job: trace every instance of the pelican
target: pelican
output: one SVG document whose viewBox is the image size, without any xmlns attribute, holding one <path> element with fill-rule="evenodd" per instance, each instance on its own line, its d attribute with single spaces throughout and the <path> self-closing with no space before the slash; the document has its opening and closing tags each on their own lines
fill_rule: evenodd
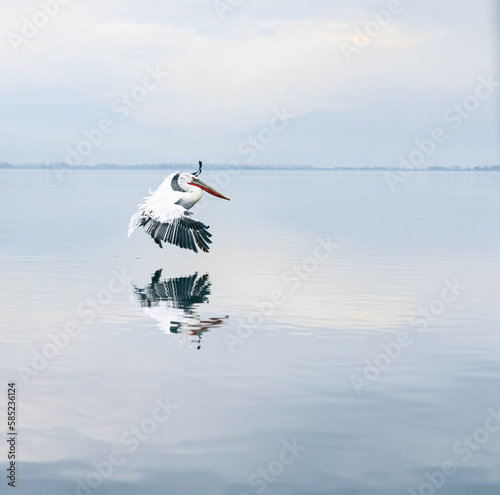
<svg viewBox="0 0 500 495">
<path fill-rule="evenodd" d="M 162 249 L 162 242 L 167 242 L 198 253 L 197 247 L 208 253 L 211 235 L 208 231 L 208 226 L 192 217 L 192 213 L 187 211 L 200 200 L 204 191 L 219 198 L 230 200 L 228 198 L 197 178 L 202 170 L 202 162 L 199 160 L 199 169 L 193 173 L 185 173 L 177 172 L 170 175 L 166 178 L 156 191 L 150 193 L 142 204 L 138 205 L 139 210 L 131 217 L 128 230 L 128 237 L 139 227 L 143 226 L 146 231 Z"/>
</svg>

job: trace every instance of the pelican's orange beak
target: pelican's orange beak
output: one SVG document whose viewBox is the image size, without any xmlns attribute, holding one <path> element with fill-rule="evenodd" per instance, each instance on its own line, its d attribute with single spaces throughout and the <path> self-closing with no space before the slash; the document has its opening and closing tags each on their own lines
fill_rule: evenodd
<svg viewBox="0 0 500 495">
<path fill-rule="evenodd" d="M 211 187 L 200 180 L 196 178 L 195 178 L 188 184 L 196 186 L 209 193 L 213 195 L 222 199 L 230 200 L 231 199 L 223 195 Z"/>
</svg>

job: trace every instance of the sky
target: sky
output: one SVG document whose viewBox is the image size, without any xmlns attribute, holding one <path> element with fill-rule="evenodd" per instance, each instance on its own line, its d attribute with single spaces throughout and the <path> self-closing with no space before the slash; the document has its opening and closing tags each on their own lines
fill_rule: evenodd
<svg viewBox="0 0 500 495">
<path fill-rule="evenodd" d="M 498 70 L 499 16 L 494 0 L 385 0 L 381 1 L 273 0 L 100 0 L 18 0 L 3 6 L 0 21 L 0 160 L 14 163 L 61 162 L 72 165 L 85 164 L 197 163 L 198 159 L 213 164 L 348 166 L 352 167 L 397 166 L 408 162 L 416 167 L 439 166 L 481 166 L 499 164 L 498 128 L 500 75 Z"/>
</svg>

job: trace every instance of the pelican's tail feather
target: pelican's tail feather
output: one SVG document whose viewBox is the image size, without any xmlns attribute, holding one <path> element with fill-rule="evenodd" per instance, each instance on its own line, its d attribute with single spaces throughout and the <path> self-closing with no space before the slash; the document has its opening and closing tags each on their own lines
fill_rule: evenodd
<svg viewBox="0 0 500 495">
<path fill-rule="evenodd" d="M 128 230 L 128 237 L 140 226 L 144 224 L 143 219 L 141 212 L 137 212 L 132 215 L 132 216 L 129 223 Z"/>
</svg>

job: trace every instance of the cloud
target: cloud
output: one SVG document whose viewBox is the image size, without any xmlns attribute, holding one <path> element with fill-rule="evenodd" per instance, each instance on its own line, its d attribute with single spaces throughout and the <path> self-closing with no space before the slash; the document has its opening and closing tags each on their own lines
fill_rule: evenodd
<svg viewBox="0 0 500 495">
<path fill-rule="evenodd" d="M 166 2 L 153 0 L 140 4 L 131 0 L 100 3 L 90 0 L 83 4 L 69 0 L 32 39 L 15 51 L 8 38 L 11 33 L 20 33 L 22 26 L 40 10 L 41 3 L 19 2 L 7 6 L 0 25 L 3 34 L 0 60 L 1 132 L 10 133 L 17 114 L 26 116 L 15 130 L 37 140 L 43 135 L 54 142 L 65 142 L 70 129 L 75 137 L 83 127 L 99 121 L 109 110 L 111 103 L 139 83 L 147 67 L 159 65 L 170 76 L 134 110 L 133 117 L 143 123 L 168 129 L 200 129 L 204 126 L 220 133 L 244 131 L 264 123 L 273 109 L 287 106 L 295 113 L 302 115 L 315 111 L 343 112 L 385 101 L 388 108 L 396 107 L 398 101 L 418 98 L 431 114 L 438 100 L 444 108 L 450 99 L 467 93 L 479 75 L 492 73 L 496 65 L 495 41 L 489 0 L 478 3 L 444 1 L 437 6 L 429 2 L 401 1 L 402 10 L 348 62 L 341 49 L 342 42 L 353 43 L 357 34 L 387 6 L 383 2 L 376 9 L 371 2 L 329 2 L 317 0 L 310 2 L 244 2 L 228 11 L 221 21 L 211 1 L 191 0 Z M 28 129 L 41 113 L 51 113 L 51 124 L 35 133 Z M 200 133 L 201 139 L 210 139 L 210 133 Z"/>
</svg>

